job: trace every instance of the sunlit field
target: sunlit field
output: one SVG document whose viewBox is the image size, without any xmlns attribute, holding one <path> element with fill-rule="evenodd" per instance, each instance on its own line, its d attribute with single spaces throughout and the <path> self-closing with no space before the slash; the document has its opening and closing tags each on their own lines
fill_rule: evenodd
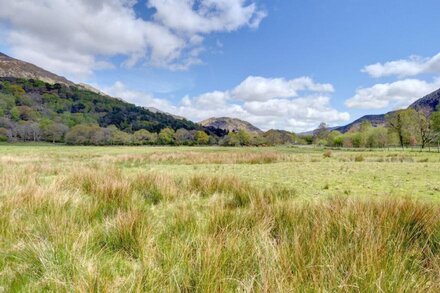
<svg viewBox="0 0 440 293">
<path fill-rule="evenodd" d="M 0 291 L 93 291 L 220 292 L 240 291 L 251 292 L 321 291 L 398 292 L 440 292 L 440 153 L 391 150 L 355 151 L 286 147 L 272 148 L 168 147 L 78 147 L 43 145 L 0 145 Z"/>
</svg>

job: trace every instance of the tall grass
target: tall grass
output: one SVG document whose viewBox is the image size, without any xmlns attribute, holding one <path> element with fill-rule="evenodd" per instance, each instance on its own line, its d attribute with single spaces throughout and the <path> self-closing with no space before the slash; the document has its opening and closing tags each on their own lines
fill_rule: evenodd
<svg viewBox="0 0 440 293">
<path fill-rule="evenodd" d="M 261 188 L 234 176 L 212 176 L 208 174 L 182 177 L 152 172 L 129 174 L 118 168 L 115 162 L 65 167 L 55 162 L 3 164 L 0 173 L 0 291 L 70 291 L 137 292 L 146 291 L 221 292 L 239 291 L 290 292 L 295 291 L 440 292 L 440 204 L 398 197 L 338 197 L 323 199 L 306 199 L 299 197 L 300 191 L 278 187 Z"/>
<path fill-rule="evenodd" d="M 118 163 L 133 165 L 149 163 L 181 164 L 191 164 L 189 165 L 198 164 L 266 164 L 291 161 L 293 157 L 279 152 L 272 151 L 252 152 L 205 152 L 183 151 L 165 152 L 155 152 L 146 154 L 125 155 L 112 159 Z"/>
</svg>

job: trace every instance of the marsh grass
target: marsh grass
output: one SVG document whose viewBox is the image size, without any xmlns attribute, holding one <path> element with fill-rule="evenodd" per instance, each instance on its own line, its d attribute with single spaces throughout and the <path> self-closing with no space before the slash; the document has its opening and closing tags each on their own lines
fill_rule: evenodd
<svg viewBox="0 0 440 293">
<path fill-rule="evenodd" d="M 0 290 L 16 292 L 26 291 L 135 292 L 153 291 L 170 292 L 293 292 L 326 292 L 330 291 L 357 292 L 440 292 L 440 204 L 435 201 L 424 201 L 413 198 L 381 196 L 344 196 L 312 198 L 301 198 L 301 191 L 281 185 L 260 186 L 235 175 L 195 174 L 184 176 L 160 172 L 124 172 L 114 160 L 63 166 L 56 161 L 29 162 L 8 160 L 9 164 L 2 164 L 0 170 Z M 325 163 L 338 162 L 339 153 L 334 153 Z M 324 159 L 322 154 L 311 154 L 318 159 Z M 365 156 L 366 163 L 372 157 Z"/>
<path fill-rule="evenodd" d="M 128 155 L 119 157 L 113 160 L 120 164 L 134 166 L 149 163 L 180 164 L 194 165 L 199 164 L 269 164 L 279 162 L 284 162 L 291 161 L 293 158 L 289 155 L 277 152 L 271 152 L 267 151 L 263 152 L 253 152 L 249 153 L 245 152 L 202 152 L 204 153 L 188 151 L 176 151 L 174 152 L 154 152 L 149 154 L 135 155 Z"/>
</svg>

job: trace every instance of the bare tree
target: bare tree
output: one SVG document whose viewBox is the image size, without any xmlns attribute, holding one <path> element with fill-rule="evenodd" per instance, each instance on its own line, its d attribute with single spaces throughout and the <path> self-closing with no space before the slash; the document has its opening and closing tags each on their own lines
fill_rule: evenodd
<svg viewBox="0 0 440 293">
<path fill-rule="evenodd" d="M 426 145 L 432 142 L 434 137 L 433 138 L 432 120 L 430 119 L 430 115 L 429 111 L 421 109 L 419 110 L 418 110 L 415 116 L 416 120 L 415 122 L 418 133 L 420 137 L 422 150 L 423 149 L 427 146 Z"/>
</svg>

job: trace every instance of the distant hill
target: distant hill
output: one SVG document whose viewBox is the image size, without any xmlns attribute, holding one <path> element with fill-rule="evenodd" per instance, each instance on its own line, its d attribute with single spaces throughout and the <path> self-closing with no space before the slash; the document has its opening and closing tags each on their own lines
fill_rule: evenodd
<svg viewBox="0 0 440 293">
<path fill-rule="evenodd" d="M 349 130 L 358 126 L 363 122 L 365 121 L 369 121 L 372 125 L 374 127 L 380 126 L 385 124 L 385 118 L 386 114 L 379 114 L 377 115 L 365 115 L 349 124 L 345 125 L 346 126 L 334 127 L 332 130 L 340 131 L 342 133 L 348 132 Z"/>
<path fill-rule="evenodd" d="M 0 52 L 0 77 L 12 77 L 26 79 L 31 79 L 40 80 L 48 83 L 53 84 L 57 83 L 69 86 L 75 84 L 63 77 L 59 76 L 41 68 L 29 63 L 19 60 L 10 57 Z"/>
<path fill-rule="evenodd" d="M 431 113 L 438 110 L 439 105 L 440 101 L 440 89 L 439 89 L 431 93 L 418 100 L 409 106 L 408 109 L 422 110 L 428 112 L 426 113 Z M 336 127 L 333 129 L 344 133 L 350 130 L 350 129 L 359 125 L 364 121 L 368 121 L 375 127 L 385 124 L 385 119 L 386 115 L 393 112 L 389 112 L 385 114 L 371 115 L 366 115 L 345 126 Z"/>
<path fill-rule="evenodd" d="M 182 116 L 176 115 L 166 112 L 163 111 L 154 107 L 146 107 L 144 108 L 154 113 L 160 113 L 170 115 L 177 119 L 187 119 Z"/>
<path fill-rule="evenodd" d="M 199 122 L 199 124 L 205 127 L 209 127 L 218 128 L 226 131 L 233 132 L 241 130 L 244 130 L 251 133 L 260 134 L 264 132 L 250 123 L 239 119 L 226 117 L 221 117 L 219 118 L 210 118 L 203 121 Z"/>
</svg>

